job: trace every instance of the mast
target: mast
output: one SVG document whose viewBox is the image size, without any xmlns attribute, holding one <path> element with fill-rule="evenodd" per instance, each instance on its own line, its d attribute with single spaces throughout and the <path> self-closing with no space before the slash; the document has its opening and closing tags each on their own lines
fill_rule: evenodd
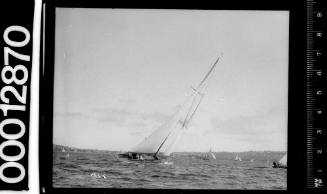
<svg viewBox="0 0 327 194">
<path fill-rule="evenodd" d="M 204 97 L 203 91 L 208 87 L 206 83 L 214 70 L 221 57 L 220 55 L 210 68 L 196 88 L 191 87 L 194 91 L 188 98 L 188 100 L 184 102 L 180 110 L 176 112 L 176 116 L 172 117 L 170 121 L 160 127 L 152 133 L 149 137 L 138 144 L 133 150 L 133 152 L 144 153 L 152 153 L 154 158 L 158 159 L 157 155 L 158 155 L 161 149 L 164 149 L 164 153 L 165 152 L 173 149 L 173 145 L 176 143 L 177 139 L 181 134 L 183 129 L 188 128 L 189 124 L 193 118 L 201 103 Z"/>
<path fill-rule="evenodd" d="M 209 76 L 213 70 L 216 66 L 219 60 L 220 60 L 220 56 L 219 56 L 213 65 L 203 79 L 198 86 L 197 88 L 198 90 Z"/>
<path fill-rule="evenodd" d="M 204 94 L 205 93 L 200 92 L 201 87 L 206 80 L 207 80 L 209 76 L 212 72 L 216 66 L 219 61 L 220 57 L 221 56 L 219 56 L 214 63 L 210 69 L 200 83 L 197 88 L 190 87 L 196 92 L 196 94 L 193 99 L 192 102 L 190 109 L 185 118 L 183 123 L 185 124 L 182 126 L 188 125 L 185 123 L 189 123 L 190 119 L 191 120 L 199 106 L 203 98 Z M 192 114 L 191 112 L 192 108 L 196 100 L 196 95 L 200 95 L 201 97 L 200 101 L 199 102 L 196 106 L 196 107 Z"/>
<path fill-rule="evenodd" d="M 189 110 L 183 122 L 182 123 L 182 128 L 187 128 L 190 122 L 194 116 L 197 110 L 203 99 L 204 95 L 204 94 L 199 91 L 200 88 L 207 79 L 214 69 L 219 61 L 220 57 L 221 56 L 219 56 L 214 63 L 210 69 L 200 83 L 196 89 L 192 87 L 192 88 L 196 93 L 196 94 L 193 98 L 190 109 Z M 157 156 L 157 155 L 164 144 L 169 136 L 170 136 L 171 132 L 170 132 L 161 144 L 158 149 L 154 155 L 155 159 Z M 193 112 L 192 111 L 193 106 L 196 100 L 196 96 L 198 95 L 202 96 L 201 97 Z"/>
<path fill-rule="evenodd" d="M 157 154 L 158 154 L 161 148 L 164 144 L 169 136 L 170 136 L 171 132 L 170 132 L 161 144 L 158 149 L 154 155 L 155 158 L 157 158 Z"/>
</svg>

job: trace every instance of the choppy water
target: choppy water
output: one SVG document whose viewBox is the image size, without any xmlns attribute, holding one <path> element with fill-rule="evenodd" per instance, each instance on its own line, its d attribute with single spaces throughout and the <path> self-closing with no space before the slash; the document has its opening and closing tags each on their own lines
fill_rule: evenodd
<svg viewBox="0 0 327 194">
<path fill-rule="evenodd" d="M 268 162 L 265 156 L 256 156 L 253 163 L 248 159 L 241 162 L 233 160 L 233 155 L 215 153 L 217 160 L 204 160 L 198 157 L 200 154 L 192 153 L 174 153 L 170 160 L 153 162 L 130 161 L 125 159 L 121 159 L 116 156 L 117 153 L 106 154 L 88 153 L 68 153 L 54 152 L 53 183 L 53 187 L 66 188 L 78 188 L 82 187 L 89 188 L 151 188 L 174 189 L 254 189 L 285 190 L 287 170 L 271 168 L 272 158 L 278 159 L 281 155 L 274 155 Z"/>
</svg>

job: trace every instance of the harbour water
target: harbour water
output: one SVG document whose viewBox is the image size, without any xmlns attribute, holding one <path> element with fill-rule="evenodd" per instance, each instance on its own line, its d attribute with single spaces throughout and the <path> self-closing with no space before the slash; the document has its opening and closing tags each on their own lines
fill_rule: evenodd
<svg viewBox="0 0 327 194">
<path fill-rule="evenodd" d="M 278 161 L 282 157 L 284 153 L 278 153 L 274 152 L 270 153 L 262 152 L 240 155 L 243 161 L 234 161 L 234 153 L 215 152 L 216 160 L 212 159 L 208 160 L 203 159 L 204 153 L 175 153 L 167 160 L 162 160 L 153 162 L 131 161 L 126 159 L 118 158 L 118 152 L 98 153 L 58 152 L 54 152 L 53 157 L 53 186 L 57 188 L 136 188 L 159 189 L 238 189 L 264 190 L 266 189 L 273 190 L 286 190 L 286 185 L 287 169 L 273 168 L 271 166 L 274 160 Z"/>
</svg>

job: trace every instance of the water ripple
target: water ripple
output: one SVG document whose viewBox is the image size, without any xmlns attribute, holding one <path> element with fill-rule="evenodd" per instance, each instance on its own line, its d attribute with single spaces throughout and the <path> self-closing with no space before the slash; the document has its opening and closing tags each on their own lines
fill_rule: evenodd
<svg viewBox="0 0 327 194">
<path fill-rule="evenodd" d="M 148 162 L 137 162 L 119 159 L 113 154 L 99 154 L 77 153 L 71 153 L 69 158 L 63 153 L 58 152 L 54 154 L 53 187 L 81 187 L 86 188 L 90 187 L 99 188 L 147 188 L 190 189 L 261 189 L 286 190 L 286 169 L 274 169 L 267 166 L 266 160 L 255 159 L 255 162 L 236 162 L 232 159 L 219 159 L 219 154 L 216 154 L 217 160 L 204 160 L 185 154 L 174 154 L 174 156 L 170 161 Z"/>
</svg>

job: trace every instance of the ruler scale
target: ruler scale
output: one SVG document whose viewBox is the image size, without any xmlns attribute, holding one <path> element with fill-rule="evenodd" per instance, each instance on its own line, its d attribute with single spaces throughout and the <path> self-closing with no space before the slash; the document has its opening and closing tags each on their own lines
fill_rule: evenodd
<svg viewBox="0 0 327 194">
<path fill-rule="evenodd" d="M 326 51 L 324 47 L 326 34 L 325 28 L 326 22 L 326 8 L 323 4 L 323 0 L 307 0 L 306 9 L 306 84 L 306 144 L 307 148 L 306 153 L 307 163 L 307 188 L 312 189 L 322 189 L 326 188 L 326 155 L 327 149 L 325 141 L 323 139 L 327 132 L 326 127 L 321 121 L 326 120 L 326 107 L 322 97 L 326 97 L 325 93 L 327 93 L 326 88 L 324 85 L 326 80 L 324 75 L 326 72 L 325 68 L 326 64 L 324 64 L 323 60 L 326 56 Z"/>
</svg>

